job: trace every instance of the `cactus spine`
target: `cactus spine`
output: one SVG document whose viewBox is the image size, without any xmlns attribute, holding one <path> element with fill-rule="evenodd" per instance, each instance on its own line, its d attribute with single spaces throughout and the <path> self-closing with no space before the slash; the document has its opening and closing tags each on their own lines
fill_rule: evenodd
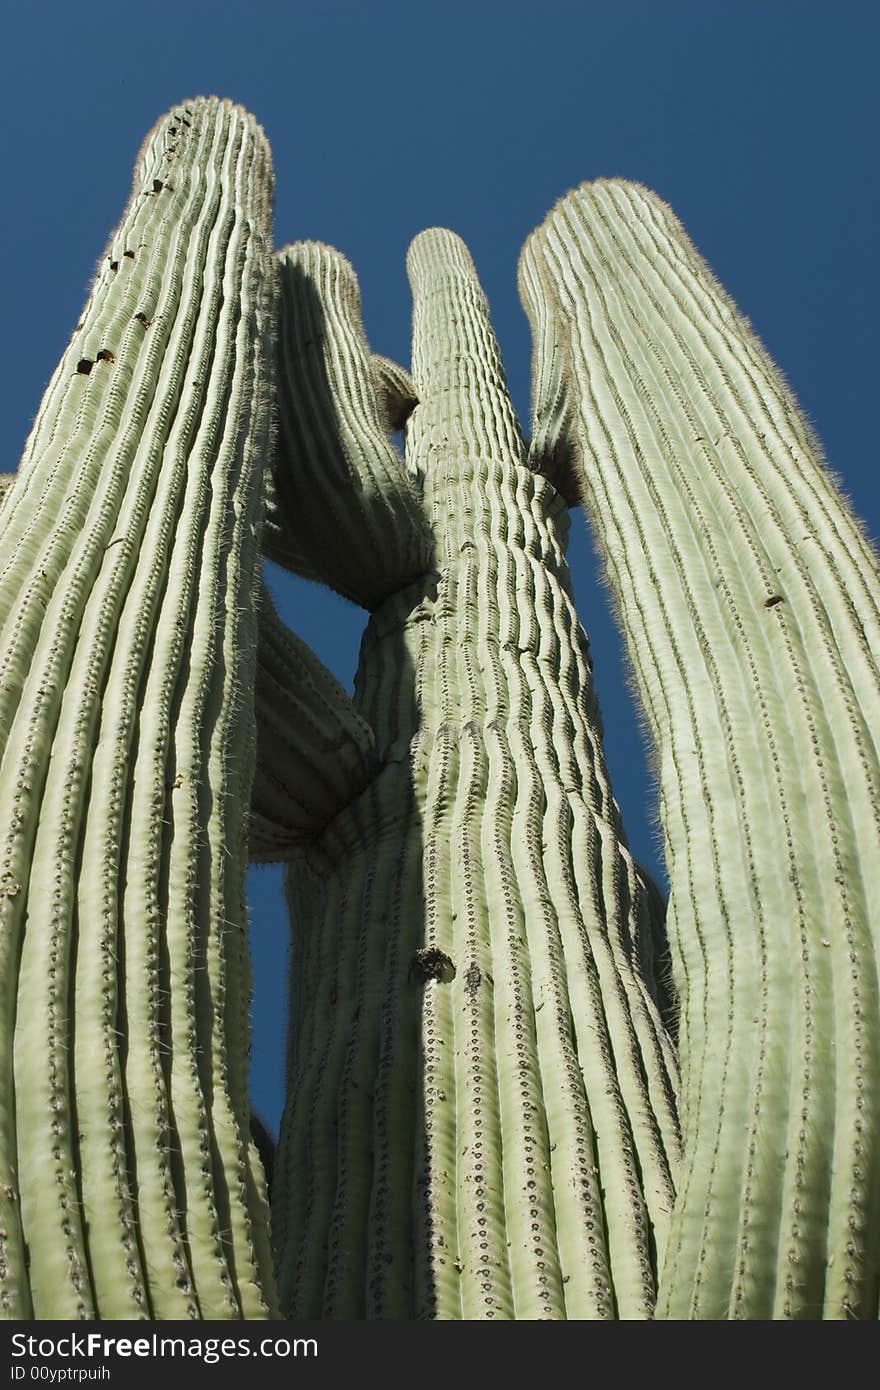
<svg viewBox="0 0 880 1390">
<path fill-rule="evenodd" d="M 374 401 L 362 410 L 374 422 L 372 451 L 341 441 L 352 478 L 335 503 L 309 517 L 315 552 L 328 553 L 325 578 L 352 593 L 350 577 L 338 578 L 335 511 L 360 505 L 373 486 L 389 489 L 384 509 L 409 518 L 403 537 L 423 534 L 411 511 L 419 493 L 433 541 L 433 567 L 413 582 L 410 548 L 397 555 L 396 589 L 372 608 L 356 684 L 356 706 L 375 733 L 381 773 L 300 857 L 291 878 L 294 945 L 290 1089 L 276 1174 L 275 1231 L 283 1305 L 296 1316 L 563 1317 L 647 1316 L 654 1304 L 656 1255 L 665 1245 L 678 1154 L 674 1061 L 649 980 L 652 897 L 628 852 L 608 782 L 585 642 L 572 610 L 565 557 L 567 508 L 555 490 L 524 466 L 526 450 L 509 401 L 482 293 L 462 242 L 435 230 L 416 238 L 408 259 L 415 300 L 414 377 L 419 401 L 407 423 L 406 463 L 389 454 Z M 343 312 L 357 330 L 354 277 L 336 253 L 308 244 L 285 253 L 280 378 L 296 400 L 321 401 L 326 433 L 372 390 L 366 345 L 339 372 L 335 329 Z M 281 408 L 285 462 L 305 493 L 328 468 L 314 449 L 318 423 L 295 429 L 292 404 Z M 298 334 L 307 331 L 326 362 L 297 351 Z M 277 524 L 297 530 L 292 510 Z"/>
<path fill-rule="evenodd" d="M 249 1137 L 246 1083 L 249 981 L 243 895 L 246 817 L 253 769 L 257 567 L 269 395 L 266 335 L 272 307 L 270 265 L 271 169 L 266 140 L 250 116 L 226 102 L 200 100 L 177 108 L 157 125 L 143 146 L 128 207 L 100 265 L 89 301 L 41 405 L 17 478 L 1 511 L 0 803 L 5 810 L 0 869 L 2 1082 L 0 1302 L 7 1318 L 266 1317 L 273 1307 L 265 1195 Z"/>
<path fill-rule="evenodd" d="M 769 359 L 663 203 L 635 184 L 586 184 L 562 200 L 524 248 L 520 285 L 535 330 L 537 437 L 583 495 L 603 550 L 639 689 L 660 757 L 663 823 L 671 885 L 668 925 L 681 1001 L 682 1126 L 685 1161 L 660 1287 L 657 1314 L 669 1317 L 876 1317 L 880 1204 L 877 910 L 880 881 L 880 708 L 878 562 L 820 464 L 817 445 Z"/>
</svg>

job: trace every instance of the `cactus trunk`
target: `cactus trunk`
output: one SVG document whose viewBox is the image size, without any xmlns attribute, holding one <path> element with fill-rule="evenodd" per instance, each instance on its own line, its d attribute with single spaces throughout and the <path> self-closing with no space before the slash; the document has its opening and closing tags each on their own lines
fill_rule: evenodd
<svg viewBox="0 0 880 1390">
<path fill-rule="evenodd" d="M 0 802 L 7 811 L 0 855 L 2 1126 L 2 1310 L 10 1318 L 267 1317 L 273 1306 L 265 1195 L 250 1139 L 246 1076 L 249 984 L 243 880 L 254 749 L 253 697 L 262 469 L 268 431 L 267 329 L 272 306 L 269 252 L 271 173 L 266 141 L 252 119 L 229 103 L 199 100 L 175 109 L 156 126 L 141 150 L 130 203 L 101 263 L 81 321 L 45 395 L 14 486 L 1 513 Z"/>
</svg>

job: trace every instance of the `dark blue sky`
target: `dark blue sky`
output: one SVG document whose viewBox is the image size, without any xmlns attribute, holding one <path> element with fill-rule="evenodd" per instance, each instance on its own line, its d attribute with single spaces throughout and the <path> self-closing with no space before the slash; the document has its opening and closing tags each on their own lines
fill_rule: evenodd
<svg viewBox="0 0 880 1390">
<path fill-rule="evenodd" d="M 491 304 L 516 406 L 527 418 L 530 339 L 516 293 L 515 269 L 519 246 L 557 198 L 584 179 L 617 174 L 645 182 L 668 201 L 782 368 L 871 536 L 880 537 L 877 449 L 868 417 L 876 412 L 879 356 L 876 347 L 880 5 L 870 0 L 616 0 L 612 6 L 584 0 L 445 0 L 322 0 L 252 3 L 185 0 L 108 7 L 47 2 L 6 8 L 0 66 L 5 116 L 0 130 L 5 204 L 0 240 L 7 270 L 0 366 L 2 469 L 14 469 L 42 391 L 77 319 L 95 263 L 125 204 L 133 161 L 145 130 L 173 103 L 201 92 L 227 96 L 248 106 L 267 130 L 276 159 L 276 242 L 312 237 L 335 244 L 351 259 L 360 277 L 367 330 L 374 349 L 408 363 L 410 305 L 403 260 L 410 237 L 428 225 L 449 225 L 469 243 Z M 581 618 L 590 634 L 615 788 L 636 853 L 661 873 L 643 747 L 620 673 L 619 650 L 582 520 L 574 519 L 572 561 Z M 253 1075 L 255 1101 L 273 1126 L 281 1108 L 285 929 L 276 873 L 264 869 L 250 875 L 256 994 Z M 288 580 L 276 587 L 284 616 L 347 684 L 353 675 L 363 615 L 335 597 Z"/>
</svg>

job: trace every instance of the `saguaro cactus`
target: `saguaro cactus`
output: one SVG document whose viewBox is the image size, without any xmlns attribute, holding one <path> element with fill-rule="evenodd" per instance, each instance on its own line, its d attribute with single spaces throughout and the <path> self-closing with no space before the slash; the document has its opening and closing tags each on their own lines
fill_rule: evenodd
<svg viewBox="0 0 880 1390">
<path fill-rule="evenodd" d="M 312 244 L 293 247 L 282 258 L 281 446 L 269 532 L 294 552 L 307 545 L 325 580 L 371 607 L 356 685 L 355 705 L 374 732 L 381 772 L 298 858 L 291 876 L 294 942 L 290 1088 L 276 1173 L 275 1226 L 283 1307 L 300 1316 L 560 1317 L 647 1316 L 654 1304 L 656 1260 L 665 1247 L 678 1157 L 674 1057 L 660 1020 L 651 971 L 654 899 L 627 849 L 605 768 L 586 644 L 572 609 L 565 555 L 567 508 L 559 493 L 525 466 L 526 449 L 509 401 L 483 297 L 463 243 L 446 231 L 417 237 L 408 258 L 415 299 L 414 394 L 404 465 L 384 439 L 375 372 L 361 334 L 355 278 L 341 256 Z M 349 516 L 351 536 L 338 536 L 337 513 Z M 295 500 L 312 498 L 306 526 Z M 335 426 L 355 417 L 361 432 Z"/>
<path fill-rule="evenodd" d="M 534 431 L 528 447 L 511 407 L 485 301 L 466 247 L 449 231 L 423 232 L 408 255 L 414 302 L 413 376 L 367 349 L 353 270 L 337 252 L 311 241 L 269 256 L 269 150 L 255 121 L 228 102 L 201 99 L 171 111 L 144 143 L 131 200 L 38 416 L 18 474 L 0 493 L 0 1313 L 7 1318 L 352 1317 L 394 1318 L 876 1317 L 880 1282 L 880 1005 L 876 902 L 880 885 L 880 580 L 876 559 L 821 465 L 816 444 L 766 355 L 659 199 L 621 181 L 586 185 L 564 198 L 524 247 L 519 282 L 534 329 Z M 565 555 L 569 504 L 583 500 L 599 539 L 658 755 L 671 896 L 667 923 L 681 1024 L 669 1000 L 663 898 L 629 853 L 608 777 L 587 642 L 574 614 Z M 275 1299 L 263 1174 L 248 1133 L 246 857 L 287 860 L 293 948 L 288 1090 L 272 1208 L 280 1299 Z M 328 585 L 369 610 L 353 701 L 278 618 L 260 579 L 260 549 Z"/>
<path fill-rule="evenodd" d="M 613 182 L 584 185 L 562 200 L 525 246 L 520 281 L 536 334 L 535 397 L 540 445 L 575 477 L 604 552 L 635 675 L 659 754 L 663 824 L 671 886 L 668 926 L 681 1002 L 682 1129 L 685 1160 L 659 1292 L 658 1313 L 670 1317 L 874 1317 L 877 1313 L 880 1218 L 878 964 L 878 892 L 880 888 L 880 584 L 876 559 L 821 464 L 818 447 L 772 364 L 664 204 L 637 185 Z"/>
<path fill-rule="evenodd" d="M 244 912 L 245 826 L 253 769 L 258 534 L 269 415 L 267 331 L 272 307 L 270 265 L 271 170 L 265 138 L 250 116 L 226 102 L 199 100 L 176 108 L 150 132 L 137 163 L 131 200 L 102 260 L 83 316 L 46 393 L 18 473 L 0 513 L 0 796 L 4 825 L 0 847 L 0 1096 L 0 1306 L 5 1317 L 261 1317 L 274 1307 L 263 1178 L 248 1139 L 247 1050 L 248 967 Z"/>
</svg>

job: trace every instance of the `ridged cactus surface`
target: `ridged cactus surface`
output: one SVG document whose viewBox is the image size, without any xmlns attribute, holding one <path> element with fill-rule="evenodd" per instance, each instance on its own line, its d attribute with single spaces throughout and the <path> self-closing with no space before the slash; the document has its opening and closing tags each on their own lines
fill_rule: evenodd
<svg viewBox="0 0 880 1390">
<path fill-rule="evenodd" d="M 408 421 L 405 465 L 379 435 L 359 477 L 311 517 L 315 554 L 348 544 L 335 531 L 335 509 L 359 508 L 366 488 L 389 488 L 386 510 L 407 507 L 408 535 L 421 535 L 410 500 L 418 497 L 432 537 L 433 568 L 412 581 L 410 551 L 386 549 L 396 564 L 396 591 L 374 608 L 363 642 L 354 703 L 375 734 L 380 774 L 296 861 L 289 880 L 293 927 L 290 1075 L 276 1178 L 274 1214 L 282 1305 L 295 1316 L 493 1318 L 647 1317 L 653 1307 L 657 1261 L 665 1248 L 679 1157 L 674 1053 L 660 1020 L 651 970 L 657 900 L 627 850 L 606 770 L 586 642 L 573 612 L 565 555 L 568 509 L 553 487 L 525 467 L 526 449 L 507 395 L 486 306 L 465 247 L 451 232 L 431 231 L 416 239 L 408 260 L 415 301 L 414 376 L 418 402 Z M 308 244 L 284 253 L 283 272 L 318 324 L 338 321 L 335 293 L 351 298 L 349 270 L 331 250 Z M 332 422 L 368 389 L 364 344 L 345 373 L 307 357 L 308 380 L 329 383 L 315 413 Z M 288 435 L 285 464 L 309 473 L 313 433 Z M 282 293 L 281 352 L 294 367 L 301 359 L 291 350 L 293 289 Z M 300 396 L 309 386 L 291 369 L 281 388 Z M 328 583 L 338 573 L 335 550 L 327 559 Z"/>
<path fill-rule="evenodd" d="M 368 350 L 352 266 L 316 241 L 270 256 L 271 165 L 263 132 L 242 109 L 211 97 L 176 107 L 145 140 L 130 200 L 36 420 L 17 476 L 0 478 L 0 1311 L 4 1319 L 463 1318 L 877 1318 L 880 1289 L 880 941 L 880 569 L 778 372 L 665 205 L 637 184 L 587 183 L 563 199 L 525 244 L 519 283 L 534 332 L 534 424 L 527 446 L 510 402 L 484 296 L 465 245 L 449 231 L 422 232 L 408 253 L 414 308 L 412 374 Z M 569 505 L 584 502 L 600 546 L 657 757 L 670 906 L 630 854 L 609 780 L 587 641 L 574 613 L 566 557 Z M 248 861 L 286 860 L 292 943 L 288 1086 L 269 1222 L 263 1170 L 251 1139 L 247 1090 L 249 977 L 243 876 Z M 261 579 L 261 552 L 369 610 L 353 700 L 278 617 Z"/>
<path fill-rule="evenodd" d="M 403 473 L 387 434 L 407 395 L 406 374 L 368 351 L 361 322 L 359 289 L 351 265 L 340 255 L 330 257 L 319 243 L 299 243 L 281 253 L 280 311 L 285 327 L 280 336 L 278 358 L 279 444 L 267 480 L 267 514 L 262 548 L 270 558 L 306 577 L 316 578 L 370 610 L 407 581 L 421 576 L 431 564 L 432 535 L 413 486 Z"/>
<path fill-rule="evenodd" d="M 685 1162 L 660 1282 L 657 1315 L 676 1318 L 877 1317 L 880 1252 L 878 897 L 880 890 L 880 587 L 877 560 L 821 463 L 818 447 L 777 371 L 664 204 L 637 184 L 586 184 L 561 201 L 523 249 L 520 287 L 535 330 L 536 467 L 552 459 L 570 493 L 583 496 L 602 550 L 639 690 L 659 756 L 663 825 L 671 889 L 668 926 L 681 1002 L 682 1132 Z"/>
<path fill-rule="evenodd" d="M 257 758 L 251 800 L 248 843 L 251 862 L 275 862 L 286 859 L 297 846 L 309 841 L 362 791 L 378 770 L 374 733 L 355 711 L 348 695 L 306 645 L 280 621 L 268 590 L 263 586 L 259 604 L 255 709 L 257 725 Z"/>
<path fill-rule="evenodd" d="M 45 394 L 16 479 L 0 512 L 0 999 L 0 1229 L 0 1312 L 11 1318 L 265 1318 L 274 1306 L 263 1179 L 249 1139 L 247 1084 L 249 978 L 243 886 L 255 735 L 253 708 L 262 474 L 268 435 L 271 169 L 263 132 L 241 109 L 211 98 L 178 106 L 154 128 L 141 149 L 129 205 L 107 248 L 80 322 Z"/>
</svg>

